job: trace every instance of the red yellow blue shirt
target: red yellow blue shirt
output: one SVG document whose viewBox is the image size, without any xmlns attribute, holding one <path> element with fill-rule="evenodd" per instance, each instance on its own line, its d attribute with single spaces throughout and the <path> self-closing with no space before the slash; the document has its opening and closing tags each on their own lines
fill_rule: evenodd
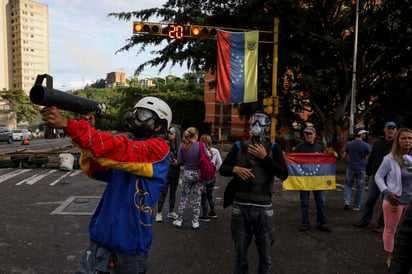
<svg viewBox="0 0 412 274">
<path fill-rule="evenodd" d="M 81 149 L 80 166 L 85 173 L 94 178 L 107 182 L 106 188 L 89 225 L 90 240 L 120 253 L 129 254 L 140 254 L 149 251 L 152 240 L 152 227 L 155 206 L 165 182 L 169 165 L 169 146 L 162 138 L 153 138 L 145 140 L 133 141 L 122 135 L 116 136 L 109 133 L 98 131 L 90 127 L 86 121 L 76 121 L 69 119 L 69 124 L 65 131 L 72 138 L 72 142 Z"/>
</svg>

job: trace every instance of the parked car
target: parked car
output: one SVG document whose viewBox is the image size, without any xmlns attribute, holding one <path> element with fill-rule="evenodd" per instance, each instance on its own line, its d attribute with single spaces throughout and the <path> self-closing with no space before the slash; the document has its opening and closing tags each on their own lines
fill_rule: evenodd
<svg viewBox="0 0 412 274">
<path fill-rule="evenodd" d="M 23 129 L 13 129 L 12 132 L 12 137 L 14 141 L 23 141 L 26 136 L 28 140 L 31 140 L 32 136 L 32 134 L 29 130 Z"/>
<path fill-rule="evenodd" d="M 5 127 L 0 127 L 0 141 L 3 142 L 8 142 L 10 145 L 13 141 L 12 132 L 7 128 Z"/>
<path fill-rule="evenodd" d="M 31 140 L 33 136 L 33 133 L 30 131 L 26 129 L 23 129 L 25 135 L 27 135 L 28 139 Z"/>
</svg>

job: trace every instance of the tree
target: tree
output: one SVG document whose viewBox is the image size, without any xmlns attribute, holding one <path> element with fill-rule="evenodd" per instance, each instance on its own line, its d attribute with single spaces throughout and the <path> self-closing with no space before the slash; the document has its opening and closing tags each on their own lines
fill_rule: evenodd
<svg viewBox="0 0 412 274">
<path fill-rule="evenodd" d="M 105 88 L 106 86 L 106 80 L 102 79 L 98 80 L 95 81 L 97 82 L 90 84 L 90 88 Z"/>
<path fill-rule="evenodd" d="M 411 47 L 412 37 L 412 22 L 410 19 L 412 15 L 411 3 L 406 0 L 392 1 L 383 1 L 379 8 L 373 8 L 365 9 L 365 20 L 361 21 L 362 26 L 360 34 L 364 41 L 360 46 L 359 85 L 358 100 L 365 103 L 365 110 L 359 113 L 359 118 L 363 118 L 369 121 L 373 121 L 372 127 L 380 126 L 379 132 L 382 130 L 384 122 L 388 120 L 395 120 L 399 125 L 411 126 L 412 114 L 407 102 L 409 101 L 412 95 L 411 87 L 412 79 L 412 66 L 410 61 L 412 57 Z"/>
<path fill-rule="evenodd" d="M 342 128 L 347 128 L 352 78 L 355 13 L 356 1 L 340 0 L 311 1 L 285 0 L 262 1 L 258 0 L 238 1 L 197 1 L 191 0 L 183 1 L 169 0 L 163 7 L 130 12 L 108 14 L 127 21 L 132 19 L 143 20 L 156 16 L 160 21 L 179 24 L 194 24 L 248 29 L 273 30 L 273 17 L 280 18 L 279 45 L 279 83 L 278 88 L 281 99 L 280 120 L 283 126 L 292 127 L 291 123 L 297 119 L 290 106 L 295 105 L 296 100 L 302 105 L 314 111 L 309 120 L 318 128 L 331 135 L 342 134 Z M 357 87 L 356 102 L 363 103 L 356 113 L 356 121 L 363 119 L 375 108 L 385 104 L 381 100 L 388 94 L 387 83 L 395 77 L 400 80 L 411 77 L 411 47 L 411 9 L 407 0 L 388 0 L 379 5 L 374 1 L 360 1 L 359 30 Z M 163 70 L 167 63 L 180 64 L 187 62 L 188 68 L 194 71 L 216 70 L 216 42 L 212 40 L 194 39 L 171 40 L 163 49 L 156 51 L 159 56 L 137 67 L 138 72 L 148 65 L 155 66 L 160 65 Z M 272 44 L 259 44 L 259 68 L 260 98 L 270 90 L 272 63 Z M 159 45 L 166 37 L 134 34 L 120 51 L 130 50 L 135 46 L 140 46 L 139 52 L 144 51 L 147 45 Z M 287 90 L 282 88 L 285 82 L 291 83 Z"/>
<path fill-rule="evenodd" d="M 12 107 L 11 109 L 17 113 L 17 124 L 24 122 L 32 123 L 36 118 L 39 113 L 40 107 L 30 102 L 29 96 L 27 96 L 25 92 L 21 90 L 13 90 L 7 91 L 5 90 L 1 92 L 0 96 L 9 101 Z"/>
<path fill-rule="evenodd" d="M 200 76 L 196 74 L 187 74 L 184 79 L 169 75 L 167 81 L 161 78 L 154 78 L 155 86 L 151 87 L 130 86 L 126 87 L 100 88 L 87 88 L 75 92 L 76 95 L 86 98 L 105 103 L 107 111 L 103 117 L 96 119 L 96 128 L 102 129 L 123 130 L 124 114 L 132 109 L 139 99 L 145 96 L 155 96 L 163 99 L 169 104 L 173 112 L 173 122 L 184 127 L 189 126 L 198 126 L 204 121 L 205 115 L 205 104 L 203 100 L 203 82 L 198 80 Z M 64 116 L 75 118 L 75 113 L 64 112 Z"/>
<path fill-rule="evenodd" d="M 119 106 L 121 103 L 122 94 L 120 89 L 116 88 L 85 88 L 87 89 L 76 91 L 75 94 L 79 96 L 101 102 L 106 105 L 106 114 L 102 117 L 96 119 L 96 128 L 105 130 L 112 129 L 122 129 L 122 119 L 118 118 L 119 112 Z M 68 113 L 67 115 L 74 117 L 74 115 Z"/>
</svg>

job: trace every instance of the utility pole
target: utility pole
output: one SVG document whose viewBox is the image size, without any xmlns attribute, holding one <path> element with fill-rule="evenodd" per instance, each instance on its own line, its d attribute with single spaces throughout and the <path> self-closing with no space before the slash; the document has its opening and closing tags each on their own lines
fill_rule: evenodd
<svg viewBox="0 0 412 274">
<path fill-rule="evenodd" d="M 358 34 L 358 29 L 359 9 L 359 0 L 357 0 L 356 5 L 356 11 L 355 32 L 354 50 L 353 63 L 352 83 L 351 96 L 351 101 L 350 116 L 350 120 L 349 133 L 353 135 L 354 133 L 354 122 L 356 110 L 356 84 L 357 86 L 356 79 L 357 55 Z"/>
<path fill-rule="evenodd" d="M 278 62 L 278 31 L 279 19 L 275 17 L 274 22 L 274 31 L 273 60 L 272 81 L 272 95 L 274 107 L 273 111 L 271 114 L 271 131 L 270 136 L 271 142 L 275 142 L 276 128 L 277 121 L 276 116 L 278 112 L 279 99 L 277 95 L 277 84 Z"/>
</svg>

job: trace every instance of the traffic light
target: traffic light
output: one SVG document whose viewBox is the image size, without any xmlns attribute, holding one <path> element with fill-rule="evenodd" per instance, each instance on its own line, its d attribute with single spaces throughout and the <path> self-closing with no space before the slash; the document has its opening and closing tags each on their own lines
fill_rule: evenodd
<svg viewBox="0 0 412 274">
<path fill-rule="evenodd" d="M 272 115 L 274 110 L 274 101 L 272 97 L 267 97 L 269 98 L 264 98 L 263 101 L 263 109 L 267 114 Z"/>
<path fill-rule="evenodd" d="M 172 39 L 180 40 L 184 38 L 214 39 L 217 39 L 217 27 L 208 26 L 192 25 L 170 24 L 157 23 L 145 22 L 139 22 L 135 21 L 133 24 L 133 34 L 147 34 L 157 36 L 166 36 Z"/>
<path fill-rule="evenodd" d="M 162 24 L 156 23 L 138 22 L 134 22 L 133 27 L 133 32 L 134 34 L 143 33 L 147 33 L 153 35 L 157 35 L 162 34 Z"/>
<path fill-rule="evenodd" d="M 278 114 L 278 101 L 279 97 L 277 96 L 271 96 L 273 97 L 264 98 L 263 101 L 263 109 L 266 113 L 270 115 L 274 115 Z"/>
<path fill-rule="evenodd" d="M 208 39 L 212 39 L 217 37 L 217 30 L 215 27 L 205 26 L 191 26 L 190 37 L 195 38 L 201 38 Z"/>
</svg>

